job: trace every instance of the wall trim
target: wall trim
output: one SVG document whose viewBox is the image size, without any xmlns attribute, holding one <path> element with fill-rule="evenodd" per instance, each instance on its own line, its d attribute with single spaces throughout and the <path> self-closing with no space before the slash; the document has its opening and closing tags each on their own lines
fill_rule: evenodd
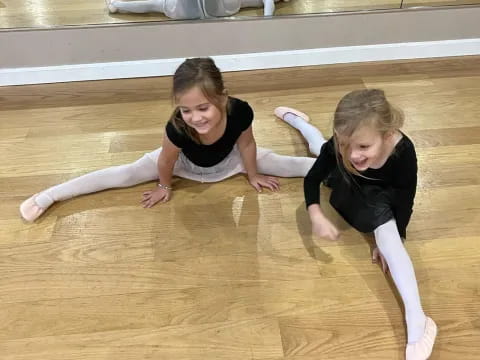
<svg viewBox="0 0 480 360">
<path fill-rule="evenodd" d="M 212 56 L 222 71 L 235 71 L 293 67 L 345 63 L 430 58 L 475 55 L 480 55 L 480 38 L 470 39 L 417 42 L 337 47 L 254 53 Z M 67 65 L 23 68 L 10 68 L 0 69 L 0 86 L 36 84 L 81 81 L 149 77 L 171 75 L 184 58 L 146 60 Z"/>
</svg>

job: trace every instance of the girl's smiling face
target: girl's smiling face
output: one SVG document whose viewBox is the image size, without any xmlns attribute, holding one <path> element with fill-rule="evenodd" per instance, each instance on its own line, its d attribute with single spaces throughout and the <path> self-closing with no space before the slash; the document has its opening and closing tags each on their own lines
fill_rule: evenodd
<svg viewBox="0 0 480 360">
<path fill-rule="evenodd" d="M 177 105 L 180 110 L 182 117 L 186 124 L 196 130 L 198 134 L 205 135 L 214 129 L 215 129 L 222 123 L 223 115 L 221 110 L 219 109 L 207 99 L 199 87 L 195 86 L 181 94 L 177 99 Z"/>
<path fill-rule="evenodd" d="M 386 143 L 386 139 L 388 135 L 384 135 L 369 124 L 356 129 L 350 137 L 343 136 L 340 134 L 336 134 L 341 153 L 344 154 L 356 170 L 360 172 L 366 170 L 371 167 L 375 168 L 381 162 L 384 157 L 388 147 Z"/>
</svg>

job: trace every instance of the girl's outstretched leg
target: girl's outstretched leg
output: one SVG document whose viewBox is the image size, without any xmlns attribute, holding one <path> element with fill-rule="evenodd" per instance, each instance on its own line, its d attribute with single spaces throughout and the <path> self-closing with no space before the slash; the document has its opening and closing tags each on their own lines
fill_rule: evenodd
<svg viewBox="0 0 480 360">
<path fill-rule="evenodd" d="M 309 157 L 300 157 L 280 155 L 268 150 L 261 148 L 257 148 L 257 169 L 260 174 L 262 174 L 283 177 L 305 177 L 315 161 L 315 158 Z"/>
<path fill-rule="evenodd" d="M 400 237 L 397 226 L 396 221 L 392 219 L 374 230 L 376 243 L 381 253 L 386 261 L 395 284 L 404 304 L 407 327 L 408 339 L 408 343 L 406 351 L 407 360 L 426 360 L 431 353 L 435 339 L 437 330 L 436 326 L 432 319 L 426 317 L 423 311 L 421 303 L 413 265 Z"/>
<path fill-rule="evenodd" d="M 58 185 L 54 186 L 31 197 L 22 203 L 20 207 L 21 216 L 27 221 L 32 222 L 42 215 L 44 211 L 56 201 L 61 201 L 81 195 L 100 191 L 105 189 L 127 187 L 141 183 L 154 180 L 158 178 L 158 172 L 156 164 L 153 160 L 146 155 L 135 162 L 130 164 L 112 167 L 92 172 Z"/>
<path fill-rule="evenodd" d="M 274 112 L 277 117 L 283 120 L 301 132 L 301 133 L 309 144 L 309 149 L 311 153 L 317 156 L 320 154 L 321 147 L 326 141 L 321 132 L 315 127 L 309 123 L 310 119 L 307 115 L 297 110 L 291 108 L 285 107 L 277 107 Z"/>
<path fill-rule="evenodd" d="M 245 8 L 252 7 L 256 8 L 263 7 L 264 9 L 264 16 L 271 16 L 274 14 L 275 8 L 275 0 L 241 0 L 240 8 Z"/>
<path fill-rule="evenodd" d="M 165 13 L 165 0 L 138 0 L 134 1 L 112 0 L 106 0 L 107 6 L 110 12 L 113 13 L 120 11 L 120 12 L 141 13 L 157 12 L 158 13 Z"/>
<path fill-rule="evenodd" d="M 273 16 L 275 11 L 275 1 L 273 0 L 263 0 L 264 6 L 264 16 Z"/>
</svg>

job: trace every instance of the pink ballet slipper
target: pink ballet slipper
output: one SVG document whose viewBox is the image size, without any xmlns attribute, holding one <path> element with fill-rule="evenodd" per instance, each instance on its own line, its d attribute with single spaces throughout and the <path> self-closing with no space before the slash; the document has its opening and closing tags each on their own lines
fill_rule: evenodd
<svg viewBox="0 0 480 360">
<path fill-rule="evenodd" d="M 430 356 L 432 352 L 433 347 L 437 333 L 437 327 L 435 323 L 431 318 L 427 317 L 426 319 L 425 328 L 424 334 L 420 340 L 412 344 L 407 344 L 406 351 L 406 360 L 427 360 Z"/>
<path fill-rule="evenodd" d="M 23 202 L 20 206 L 20 213 L 23 219 L 28 222 L 33 222 L 44 213 L 45 209 L 42 208 L 36 204 L 35 200 L 38 195 L 39 194 L 35 194 Z"/>
<path fill-rule="evenodd" d="M 274 109 L 274 114 L 281 119 L 284 120 L 284 118 L 285 114 L 290 113 L 291 113 L 303 119 L 307 122 L 311 122 L 309 116 L 304 113 L 292 108 L 286 107 L 278 107 Z"/>
</svg>

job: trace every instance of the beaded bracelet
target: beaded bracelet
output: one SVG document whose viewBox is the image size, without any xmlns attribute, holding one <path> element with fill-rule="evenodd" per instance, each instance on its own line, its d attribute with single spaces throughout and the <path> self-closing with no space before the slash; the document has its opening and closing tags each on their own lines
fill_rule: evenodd
<svg viewBox="0 0 480 360">
<path fill-rule="evenodd" d="M 158 187 L 159 187 L 166 190 L 172 190 L 172 187 L 170 187 L 166 185 L 164 185 L 160 183 L 158 183 Z"/>
</svg>

